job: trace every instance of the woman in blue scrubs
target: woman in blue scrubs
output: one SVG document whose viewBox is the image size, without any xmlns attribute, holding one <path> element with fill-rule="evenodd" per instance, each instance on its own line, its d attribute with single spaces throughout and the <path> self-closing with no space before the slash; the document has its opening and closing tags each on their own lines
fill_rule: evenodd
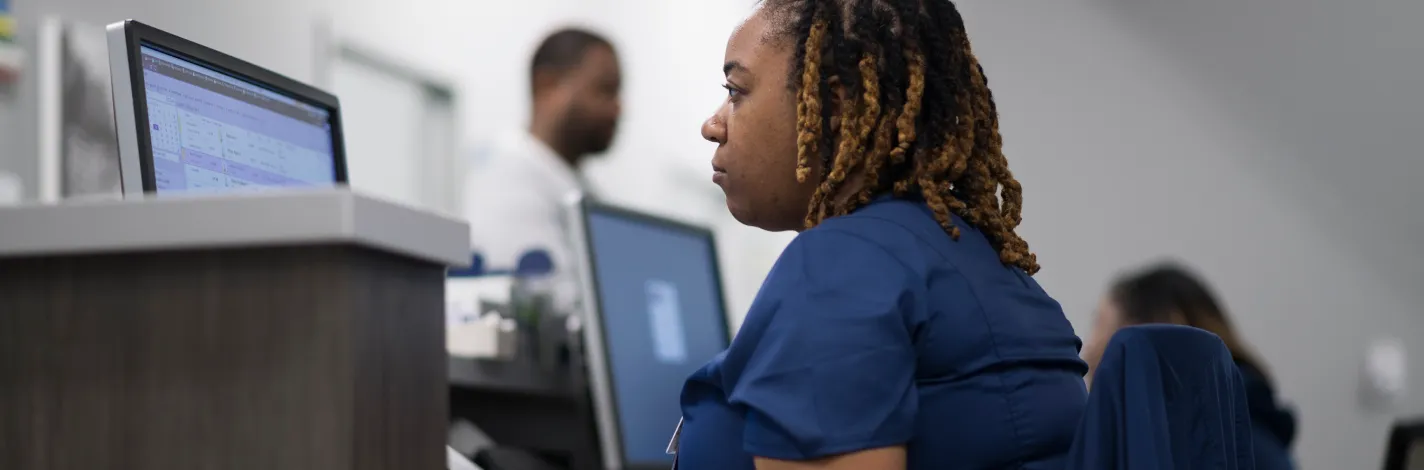
<svg viewBox="0 0 1424 470">
<path fill-rule="evenodd" d="M 946 0 L 767 0 L 730 36 L 725 55 L 727 99 L 702 128 L 703 137 L 718 144 L 713 160 L 714 180 L 724 190 L 730 212 L 742 223 L 771 231 L 800 231 L 768 275 L 730 348 L 687 380 L 682 395 L 683 420 L 675 444 L 679 470 L 880 469 L 1060 469 L 1085 405 L 1084 364 L 1078 354 L 1081 344 L 1058 304 L 1029 276 L 1040 268 L 1018 233 L 1022 195 L 1002 153 L 995 106 L 954 5 Z"/>
</svg>

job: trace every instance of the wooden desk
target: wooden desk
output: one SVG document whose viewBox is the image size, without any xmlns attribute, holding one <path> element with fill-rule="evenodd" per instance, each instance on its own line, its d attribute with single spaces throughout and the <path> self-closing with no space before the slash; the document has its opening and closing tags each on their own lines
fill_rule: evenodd
<svg viewBox="0 0 1424 470">
<path fill-rule="evenodd" d="M 138 200 L 0 209 L 0 468 L 62 470 L 132 469 L 157 470 L 439 469 L 445 466 L 445 434 L 448 415 L 443 294 L 446 266 L 468 263 L 468 229 L 465 224 L 342 191 L 324 191 L 215 198 Z"/>
</svg>

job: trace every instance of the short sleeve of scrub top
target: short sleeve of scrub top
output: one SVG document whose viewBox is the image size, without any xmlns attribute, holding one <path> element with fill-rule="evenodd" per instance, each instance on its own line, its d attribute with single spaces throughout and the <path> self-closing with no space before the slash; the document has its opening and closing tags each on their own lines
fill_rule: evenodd
<svg viewBox="0 0 1424 470">
<path fill-rule="evenodd" d="M 785 460 L 805 460 L 849 452 L 904 444 L 912 438 L 917 412 L 917 395 L 914 384 L 916 358 L 911 333 L 916 317 L 914 297 L 919 293 L 910 270 L 880 246 L 855 233 L 823 227 L 800 234 L 785 251 L 768 276 L 731 347 L 717 360 L 693 376 L 683 391 L 685 425 L 679 459 L 679 468 L 746 468 L 747 462 L 728 455 L 750 455 Z M 741 436 L 740 442 L 724 442 L 731 436 Z"/>
</svg>

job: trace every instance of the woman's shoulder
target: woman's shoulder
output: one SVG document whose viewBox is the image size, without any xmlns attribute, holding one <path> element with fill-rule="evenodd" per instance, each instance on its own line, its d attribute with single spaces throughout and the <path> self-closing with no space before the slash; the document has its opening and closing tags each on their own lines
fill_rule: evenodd
<svg viewBox="0 0 1424 470">
<path fill-rule="evenodd" d="M 861 311 L 895 316 L 905 300 L 922 299 L 918 293 L 925 289 L 925 270 L 908 232 L 892 224 L 877 220 L 852 220 L 860 217 L 838 217 L 797 235 L 783 251 L 764 281 L 749 312 L 742 331 L 774 316 L 783 318 L 800 316 L 821 317 L 826 311 L 858 306 Z"/>
<path fill-rule="evenodd" d="M 884 196 L 873 200 L 850 214 L 826 219 L 819 227 L 811 229 L 848 230 L 882 229 L 896 227 L 904 231 L 913 231 L 913 227 L 921 225 L 926 221 L 933 222 L 933 216 L 924 202 L 916 199 Z"/>
<path fill-rule="evenodd" d="M 866 248 L 875 248 L 893 255 L 903 255 L 906 250 L 925 250 L 922 230 L 927 226 L 939 230 L 938 224 L 923 203 L 903 199 L 883 198 L 872 202 L 850 214 L 827 219 L 817 226 L 801 233 L 793 243 L 800 242 L 815 244 L 819 241 L 829 239 L 846 240 Z M 909 253 L 916 258 L 923 253 Z"/>
<path fill-rule="evenodd" d="M 869 285 L 882 285 L 891 280 L 908 281 L 917 276 L 917 270 L 908 262 L 914 258 L 903 253 L 906 247 L 893 227 L 874 224 L 844 223 L 843 217 L 799 233 L 783 251 L 768 276 L 765 287 L 786 282 L 823 284 L 865 285 L 867 280 L 875 280 Z"/>
<path fill-rule="evenodd" d="M 875 246 L 918 271 L 936 270 L 940 272 L 974 270 L 981 266 L 1000 266 L 998 254 L 981 232 L 958 216 L 950 214 L 951 222 L 958 228 L 959 238 L 954 238 L 949 235 L 926 203 L 919 199 L 882 197 L 848 215 L 827 219 L 821 225 L 800 234 L 809 238 L 819 237 L 818 232 L 831 232 L 857 237 L 867 244 Z"/>
</svg>

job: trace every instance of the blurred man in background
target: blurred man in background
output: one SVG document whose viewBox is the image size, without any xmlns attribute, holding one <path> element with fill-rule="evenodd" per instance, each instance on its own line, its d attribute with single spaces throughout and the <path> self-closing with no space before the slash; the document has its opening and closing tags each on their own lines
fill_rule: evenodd
<svg viewBox="0 0 1424 470">
<path fill-rule="evenodd" d="M 578 171 L 582 161 L 611 147 L 620 113 L 621 74 L 616 53 L 609 40 L 589 31 L 566 28 L 549 35 L 538 48 L 531 63 L 532 118 L 527 130 L 497 141 L 489 160 L 473 167 L 467 179 L 465 200 L 466 216 L 471 223 L 472 245 L 492 268 L 513 268 L 523 254 L 535 250 L 548 251 L 556 272 L 567 273 L 572 258 L 561 206 L 568 193 L 588 190 Z"/>
</svg>

